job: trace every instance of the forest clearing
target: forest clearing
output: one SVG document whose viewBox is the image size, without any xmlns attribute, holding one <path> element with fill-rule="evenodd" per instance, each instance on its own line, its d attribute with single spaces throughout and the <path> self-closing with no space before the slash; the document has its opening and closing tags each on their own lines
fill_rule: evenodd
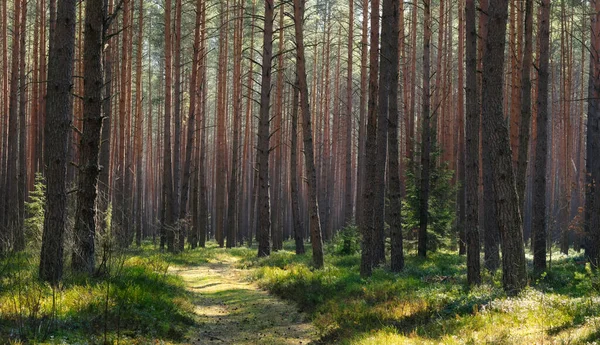
<svg viewBox="0 0 600 345">
<path fill-rule="evenodd" d="M 595 344 L 600 336 L 600 0 L 0 0 L 0 344 Z"/>
</svg>

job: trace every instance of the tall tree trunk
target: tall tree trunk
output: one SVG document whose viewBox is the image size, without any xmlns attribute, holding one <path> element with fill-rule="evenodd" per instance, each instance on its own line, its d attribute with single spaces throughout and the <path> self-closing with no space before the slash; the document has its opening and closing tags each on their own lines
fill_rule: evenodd
<svg viewBox="0 0 600 345">
<path fill-rule="evenodd" d="M 393 0 L 383 0 L 383 6 L 381 32 L 381 45 L 379 71 L 380 76 L 378 90 L 378 102 L 377 139 L 376 170 L 374 182 L 376 186 L 376 192 L 374 206 L 374 228 L 373 261 L 374 266 L 385 262 L 385 208 L 386 186 L 386 173 L 388 150 L 388 127 L 391 108 L 396 113 L 392 115 L 397 117 L 397 111 L 398 58 L 398 4 Z M 391 128 L 392 131 L 397 129 Z"/>
<path fill-rule="evenodd" d="M 96 225 L 95 220 L 96 213 L 95 205 L 97 193 L 98 176 L 100 171 L 99 160 L 102 125 L 102 90 L 103 86 L 102 53 L 103 46 L 104 0 L 88 0 L 85 7 L 84 68 L 84 80 L 83 129 L 80 146 L 80 162 L 78 178 L 77 203 L 77 209 L 75 218 L 74 239 L 74 247 L 72 257 L 72 267 L 76 271 L 92 275 L 95 265 L 95 255 L 94 242 Z"/>
<path fill-rule="evenodd" d="M 548 143 L 548 129 L 549 65 L 550 53 L 549 49 L 550 39 L 550 0 L 543 0 L 540 9 L 539 32 L 540 49 L 538 75 L 537 112 L 537 139 L 535 149 L 535 161 L 533 185 L 533 204 L 535 205 L 532 216 L 532 239 L 534 258 L 534 269 L 538 272 L 545 270 L 546 266 L 547 225 L 546 220 L 546 178 Z"/>
<path fill-rule="evenodd" d="M 110 162 L 110 154 L 111 148 L 110 143 L 111 139 L 112 95 L 112 55 L 113 47 L 107 37 L 109 28 L 103 25 L 102 39 L 106 46 L 103 59 L 104 75 L 105 84 L 102 109 L 103 113 L 103 120 L 99 158 L 100 171 L 98 185 L 98 215 L 100 222 L 98 227 L 100 231 L 108 231 L 106 218 L 110 199 L 109 176 L 111 175 Z M 104 0 L 103 17 L 108 18 L 109 11 L 112 12 L 113 5 L 112 0 Z"/>
<path fill-rule="evenodd" d="M 347 50 L 348 54 L 347 69 L 346 94 L 346 111 L 345 126 L 346 134 L 345 148 L 346 152 L 345 173 L 345 206 L 344 223 L 347 227 L 352 222 L 353 214 L 353 204 L 352 169 L 352 119 L 353 115 L 352 111 L 353 107 L 352 103 L 353 89 L 353 69 L 354 19 L 354 0 L 349 0 L 348 29 L 348 45 Z M 293 104 L 296 108 L 297 103 Z"/>
<path fill-rule="evenodd" d="M 7 20 L 8 22 L 7 5 L 7 1 L 2 1 L 2 24 L 1 28 L 2 54 L 2 99 L 3 101 L 1 110 L 0 129 L 0 193 L 6 196 L 6 174 L 7 136 L 8 124 L 9 102 L 9 75 L 8 68 L 9 62 L 8 57 Z M 0 254 L 4 252 L 7 248 L 8 240 L 8 234 L 5 229 L 4 219 L 0 223 Z M 6 198 L 0 198 L 0 215 L 5 219 L 5 214 L 7 202 Z"/>
<path fill-rule="evenodd" d="M 585 255 L 592 266 L 597 268 L 600 264 L 600 188 L 597 187 L 600 180 L 600 162 L 597 158 L 600 154 L 600 63 L 598 62 L 600 58 L 600 1 L 595 1 L 591 21 L 591 39 L 590 79 L 588 91 L 589 95 L 588 110 L 587 135 L 586 146 L 586 170 L 587 174 L 586 183 L 586 201 L 585 206 L 586 212 L 585 216 L 586 232 L 586 236 L 584 245 L 585 249 Z"/>
<path fill-rule="evenodd" d="M 271 95 L 271 68 L 273 44 L 273 32 L 274 0 L 265 0 L 265 13 L 263 33 L 262 79 L 261 83 L 259 123 L 258 131 L 257 154 L 258 176 L 258 208 L 257 221 L 258 225 L 257 234 L 259 244 L 258 251 L 258 257 L 270 255 L 269 235 L 271 226 L 270 212 L 269 179 L 269 162 L 270 120 L 269 115 Z"/>
<path fill-rule="evenodd" d="M 175 234 L 173 229 L 174 223 L 173 214 L 173 200 L 174 196 L 173 189 L 173 182 L 171 142 L 171 124 L 172 90 L 172 48 L 171 25 L 171 10 L 172 4 L 171 0 L 166 0 L 165 7 L 165 98 L 164 109 L 163 170 L 163 213 L 162 235 L 165 239 L 167 244 L 167 248 L 170 252 L 175 250 Z M 165 242 L 161 238 L 161 244 Z"/>
<path fill-rule="evenodd" d="M 227 146 L 227 104 L 226 100 L 227 88 L 227 63 L 221 63 L 218 68 L 217 105 L 216 149 L 215 150 L 216 167 L 219 172 L 215 178 L 215 198 L 216 202 L 215 223 L 215 237 L 220 247 L 224 247 L 224 225 L 226 213 L 227 177 L 227 165 L 228 161 Z M 229 1 L 221 1 L 221 18 L 219 38 L 219 57 L 220 61 L 228 61 L 228 48 L 227 44 L 228 30 L 227 12 L 229 9 Z M 267 103 L 267 110 L 270 105 Z"/>
<path fill-rule="evenodd" d="M 19 55 L 20 53 L 19 64 L 19 87 L 20 91 L 19 96 L 19 155 L 18 182 L 18 213 L 17 226 L 14 230 L 14 251 L 20 251 L 25 249 L 25 240 L 23 227 L 25 214 L 25 200 L 27 196 L 27 144 L 27 133 L 26 110 L 27 106 L 26 101 L 26 74 L 25 70 L 26 66 L 26 49 L 27 3 L 24 1 L 21 11 L 21 17 L 19 30 L 20 34 Z"/>
<path fill-rule="evenodd" d="M 180 203 L 181 187 L 181 142 L 182 136 L 181 103 L 182 99 L 181 90 L 181 32 L 182 10 L 182 0 L 175 0 L 175 37 L 173 51 L 175 53 L 174 62 L 174 73 L 173 71 L 174 81 L 173 89 L 174 97 L 174 108 L 173 112 L 174 128 L 174 139 L 172 152 L 173 156 L 173 193 L 172 218 L 175 223 L 174 231 L 176 236 L 175 251 L 180 251 L 184 249 L 184 236 L 183 225 L 178 222 L 180 214 L 180 208 L 183 207 Z"/>
<path fill-rule="evenodd" d="M 401 186 L 399 160 L 400 156 L 398 135 L 399 127 L 399 113 L 398 102 L 399 86 L 399 55 L 400 51 L 398 46 L 400 18 L 400 0 L 384 0 L 383 4 L 381 61 L 380 100 L 380 115 L 387 107 L 389 126 L 387 136 L 389 147 L 388 157 L 389 161 L 389 189 L 388 193 L 390 202 L 388 220 L 389 218 L 391 245 L 391 269 L 395 272 L 402 270 L 404 266 L 403 243 L 401 216 Z"/>
<path fill-rule="evenodd" d="M 481 154 L 483 189 L 483 215 L 484 247 L 485 251 L 484 262 L 486 269 L 491 272 L 495 272 L 500 267 L 500 256 L 499 247 L 500 237 L 494 200 L 495 199 L 492 174 L 493 167 L 489 157 L 491 155 L 489 151 L 488 137 L 484 135 L 481 138 L 482 149 Z M 487 34 L 488 30 L 487 25 L 489 16 L 485 14 L 488 7 L 488 0 L 480 0 L 480 7 L 481 9 L 479 17 L 479 35 L 480 39 L 478 44 L 480 69 L 482 65 L 484 53 L 484 48 L 487 38 Z M 481 81 L 481 74 L 478 74 L 478 80 Z"/>
<path fill-rule="evenodd" d="M 142 92 L 143 94 L 142 81 L 143 36 L 144 26 L 144 0 L 140 0 L 139 4 L 138 15 L 137 47 L 136 76 L 136 98 L 135 105 L 136 113 L 134 142 L 136 166 L 135 165 L 136 177 L 136 182 L 134 212 L 135 217 L 132 221 L 134 222 L 135 230 L 136 245 L 140 247 L 143 234 L 143 193 L 144 189 L 143 178 L 143 147 L 142 143 L 143 131 L 143 119 Z M 147 86 L 151 89 L 151 84 Z"/>
<path fill-rule="evenodd" d="M 192 154 L 194 150 L 194 145 L 196 129 L 196 113 L 199 108 L 197 105 L 197 100 L 198 92 L 197 83 L 201 50 L 201 41 L 202 5 L 202 0 L 197 0 L 196 7 L 196 11 L 194 41 L 189 93 L 190 97 L 190 101 L 188 117 L 188 128 L 183 177 L 181 193 L 180 210 L 179 218 L 184 221 L 188 216 L 188 210 L 189 186 L 192 175 Z M 196 246 L 197 236 L 190 234 L 189 238 L 193 248 Z M 192 197 L 193 203 L 197 198 L 197 186 L 191 190 L 196 189 Z M 197 208 L 192 208 L 192 215 L 196 216 Z"/>
<path fill-rule="evenodd" d="M 531 117 L 531 75 L 533 35 L 533 0 L 525 0 L 525 28 L 524 45 L 522 62 L 521 91 L 521 117 L 519 133 L 519 146 L 517 172 L 517 191 L 519 196 L 520 204 L 522 208 L 522 217 L 524 213 L 528 158 Z"/>
<path fill-rule="evenodd" d="M 467 279 L 470 286 L 481 283 L 480 270 L 480 245 L 478 223 L 479 207 L 478 203 L 479 199 L 478 193 L 479 187 L 479 140 L 480 118 L 479 88 L 477 74 L 477 40 L 475 0 L 466 0 L 465 7 L 466 43 L 466 100 L 465 165 L 465 233 L 467 256 Z"/>
<path fill-rule="evenodd" d="M 466 234 L 465 227 L 466 209 L 465 211 L 466 203 L 465 198 L 466 191 L 465 168 L 465 126 L 464 122 L 465 116 L 464 108 L 465 104 L 464 95 L 464 70 L 465 64 L 464 60 L 465 48 L 465 18 L 464 20 L 465 8 L 464 1 L 460 0 L 458 10 L 459 35 L 458 50 L 458 85 L 457 96 L 458 100 L 457 109 L 458 133 L 456 137 L 458 142 L 456 146 L 456 152 L 457 156 L 456 167 L 459 187 L 457 193 L 456 217 L 457 219 L 456 223 L 458 228 L 459 234 L 458 242 L 459 246 L 459 255 L 466 255 Z M 476 20 L 473 17 L 473 26 Z"/>
<path fill-rule="evenodd" d="M 490 2 L 488 10 L 489 21 L 487 39 L 483 61 L 483 74 L 482 99 L 487 101 L 482 102 L 483 133 L 485 137 L 489 138 L 490 160 L 493 166 L 493 185 L 496 196 L 495 201 L 502 244 L 503 287 L 508 294 L 515 294 L 522 290 L 527 283 L 526 268 L 521 219 L 514 175 L 508 130 L 503 111 L 503 100 L 502 93 L 498 91 L 503 89 L 504 56 L 508 0 Z"/>
<path fill-rule="evenodd" d="M 316 181 L 316 171 L 314 162 L 313 141 L 311 118 L 309 103 L 308 86 L 306 78 L 305 54 L 303 30 L 304 13 L 305 9 L 305 0 L 294 0 L 294 15 L 296 46 L 296 64 L 299 86 L 301 97 L 301 105 L 303 122 L 304 153 L 308 187 L 310 216 L 310 234 L 313 253 L 313 265 L 317 268 L 323 268 L 323 250 L 322 238 L 319 215 L 319 205 L 317 200 Z"/>
<path fill-rule="evenodd" d="M 242 42 L 243 14 L 241 10 L 242 5 L 241 2 L 234 4 L 235 14 L 234 16 L 235 20 L 234 31 L 234 51 L 233 94 L 233 128 L 232 155 L 229 197 L 228 202 L 227 237 L 226 248 L 231 248 L 236 245 L 237 233 L 237 219 L 239 203 L 238 200 L 238 176 L 239 154 L 239 142 L 242 114 L 242 78 L 241 74 L 242 60 Z"/>
<path fill-rule="evenodd" d="M 369 101 L 367 131 L 365 181 L 375 181 L 377 165 L 377 101 L 379 62 L 379 0 L 373 0 L 371 4 L 371 42 L 369 64 L 370 68 L 369 87 Z M 375 211 L 376 193 L 374 188 L 364 188 L 363 203 L 363 215 L 361 227 L 362 235 L 362 242 L 361 265 L 360 271 L 362 277 L 367 277 L 371 275 L 376 256 L 374 251 L 375 247 Z"/>
<path fill-rule="evenodd" d="M 303 233 L 304 231 L 302 217 L 300 213 L 299 201 L 300 203 L 298 176 L 298 161 L 297 157 L 298 145 L 298 118 L 299 96 L 299 79 L 297 75 L 294 86 L 293 103 L 292 101 L 291 130 L 290 177 L 292 204 L 292 220 L 294 232 L 295 246 L 296 254 L 300 255 L 305 253 Z"/>
<path fill-rule="evenodd" d="M 430 83 L 430 56 L 431 26 L 430 0 L 424 0 L 423 5 L 424 14 L 423 65 L 423 80 L 422 129 L 421 162 L 421 169 L 419 219 L 418 254 L 421 257 L 426 257 L 428 236 L 427 235 L 428 219 L 430 172 L 431 132 L 430 116 L 430 100 L 431 96 Z"/>
<path fill-rule="evenodd" d="M 365 174 L 366 172 L 366 144 L 367 134 L 366 130 L 367 114 L 367 107 L 368 73 L 367 69 L 368 57 L 368 0 L 363 0 L 363 9 L 361 43 L 361 66 L 359 118 L 358 127 L 359 127 L 358 134 L 357 180 L 356 187 L 356 224 L 363 224 L 362 215 L 363 215 Z"/>
<path fill-rule="evenodd" d="M 58 20 L 49 55 L 48 78 L 48 89 L 47 94 L 44 154 L 46 170 L 46 180 L 47 184 L 46 195 L 47 202 L 44 223 L 40 261 L 39 274 L 41 279 L 56 284 L 62 278 L 63 268 L 63 240 L 66 218 L 66 203 L 67 199 L 66 180 L 68 145 L 68 137 L 71 131 L 72 103 L 71 89 L 73 72 L 76 8 L 76 0 L 60 0 L 58 4 L 57 16 Z"/>
<path fill-rule="evenodd" d="M 4 224 L 8 231 L 7 241 L 9 246 L 15 249 L 15 235 L 20 226 L 19 222 L 18 169 L 18 141 L 19 143 L 18 110 L 19 67 L 20 49 L 20 28 L 21 8 L 22 0 L 16 0 L 14 3 L 14 23 L 13 30 L 12 53 L 9 102 L 8 123 L 8 141 L 5 188 L 7 201 L 6 206 L 5 213 L 3 218 Z"/>
<path fill-rule="evenodd" d="M 282 1 L 279 5 L 279 16 L 277 66 L 277 76 L 275 84 L 276 95 L 275 93 L 273 120 L 273 138 L 272 149 L 273 153 L 270 157 L 270 198 L 273 205 L 282 205 L 281 194 L 282 185 L 281 172 L 281 164 L 282 154 L 281 150 L 282 134 L 283 100 L 284 76 L 284 52 L 284 22 L 283 24 L 285 2 Z M 278 210 L 275 212 L 271 212 L 271 226 L 272 246 L 273 252 L 282 249 L 283 241 L 282 211 Z"/>
</svg>

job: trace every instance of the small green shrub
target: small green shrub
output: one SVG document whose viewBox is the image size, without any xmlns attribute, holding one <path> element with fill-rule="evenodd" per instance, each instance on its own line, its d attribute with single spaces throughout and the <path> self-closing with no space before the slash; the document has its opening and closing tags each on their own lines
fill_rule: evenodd
<svg viewBox="0 0 600 345">
<path fill-rule="evenodd" d="M 42 236 L 46 199 L 45 192 L 46 188 L 45 181 L 41 173 L 36 173 L 34 188 L 29 194 L 29 198 L 25 203 L 26 216 L 24 222 L 24 232 L 26 241 L 28 248 L 32 248 L 32 252 L 39 252 L 35 248 L 39 248 L 42 242 Z"/>
<path fill-rule="evenodd" d="M 342 256 L 352 255 L 358 253 L 361 248 L 361 239 L 359 231 L 357 225 L 350 225 L 343 228 L 336 234 L 332 243 L 334 249 L 335 254 Z"/>
</svg>

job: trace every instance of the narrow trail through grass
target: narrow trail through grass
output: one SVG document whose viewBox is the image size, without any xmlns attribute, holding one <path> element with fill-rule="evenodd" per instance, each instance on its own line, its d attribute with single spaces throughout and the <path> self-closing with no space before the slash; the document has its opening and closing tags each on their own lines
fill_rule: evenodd
<svg viewBox="0 0 600 345">
<path fill-rule="evenodd" d="M 304 314 L 298 311 L 296 307 L 258 288 L 255 284 L 245 281 L 242 272 L 234 267 L 237 257 L 220 257 L 192 266 L 174 266 L 169 270 L 181 277 L 185 282 L 186 287 L 193 295 L 194 312 L 197 317 L 197 327 L 192 328 L 189 334 L 189 343 L 196 344 L 316 344 L 317 335 L 314 328 Z"/>
</svg>

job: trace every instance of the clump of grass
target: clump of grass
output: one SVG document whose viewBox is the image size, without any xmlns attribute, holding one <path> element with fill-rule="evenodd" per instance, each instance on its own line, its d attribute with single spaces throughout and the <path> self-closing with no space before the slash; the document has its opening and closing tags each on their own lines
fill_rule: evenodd
<svg viewBox="0 0 600 345">
<path fill-rule="evenodd" d="M 182 340 L 188 328 L 194 323 L 193 310 L 183 283 L 179 277 L 167 274 L 168 263 L 158 258 L 129 258 L 122 260 L 121 265 L 109 276 L 91 278 L 79 276 L 67 276 L 61 285 L 55 288 L 37 279 L 37 261 L 32 255 L 20 253 L 0 261 L 0 338 L 15 341 L 61 343 L 99 343 L 116 340 L 126 344 L 134 341 L 160 339 L 175 341 Z"/>
</svg>

